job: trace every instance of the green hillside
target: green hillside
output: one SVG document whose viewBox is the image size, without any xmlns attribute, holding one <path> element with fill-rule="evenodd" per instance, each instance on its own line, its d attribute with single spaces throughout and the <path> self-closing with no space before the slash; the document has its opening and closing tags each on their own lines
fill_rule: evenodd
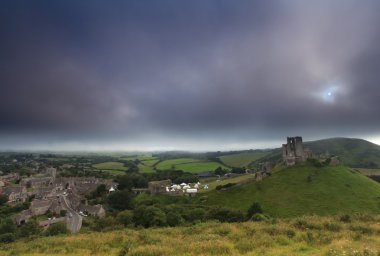
<svg viewBox="0 0 380 256">
<path fill-rule="evenodd" d="M 298 167 L 285 168 L 273 174 L 260 182 L 256 182 L 222 191 L 214 191 L 207 194 L 206 205 L 218 205 L 225 206 L 236 209 L 247 210 L 254 201 L 258 201 L 263 207 L 264 211 L 273 216 L 285 217 L 315 214 L 322 215 L 352 213 L 380 213 L 380 185 L 374 181 L 351 169 L 344 167 L 323 167 L 319 168 L 307 165 L 297 166 Z"/>
<path fill-rule="evenodd" d="M 345 165 L 353 167 L 374 168 L 380 167 L 380 146 L 372 143 L 365 140 L 360 139 L 342 138 L 333 138 L 331 139 L 327 139 L 310 142 L 305 142 L 306 146 L 311 148 L 315 153 L 319 154 L 328 152 L 331 154 L 339 156 Z"/>
<path fill-rule="evenodd" d="M 348 166 L 356 168 L 380 168 L 380 146 L 372 143 L 365 140 L 360 139 L 344 138 L 331 138 L 316 141 L 304 142 L 304 146 L 312 149 L 314 153 L 318 155 L 328 153 L 331 155 L 336 155 L 340 157 L 342 164 Z M 270 151 L 268 149 L 267 152 L 262 158 L 255 160 L 257 162 L 272 161 L 276 162 L 278 160 L 282 158 L 281 153 L 281 148 L 277 148 Z M 242 163 L 244 163 L 241 159 Z"/>
</svg>

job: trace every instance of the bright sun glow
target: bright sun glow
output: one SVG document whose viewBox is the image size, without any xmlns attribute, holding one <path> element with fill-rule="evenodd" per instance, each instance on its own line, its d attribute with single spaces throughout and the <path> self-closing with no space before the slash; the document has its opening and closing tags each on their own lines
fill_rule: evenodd
<svg viewBox="0 0 380 256">
<path fill-rule="evenodd" d="M 338 80 L 333 80 L 328 82 L 323 85 L 323 89 L 313 93 L 314 97 L 315 97 L 319 100 L 325 103 L 332 104 L 336 103 L 337 97 L 343 93 L 344 89 L 344 85 Z"/>
</svg>

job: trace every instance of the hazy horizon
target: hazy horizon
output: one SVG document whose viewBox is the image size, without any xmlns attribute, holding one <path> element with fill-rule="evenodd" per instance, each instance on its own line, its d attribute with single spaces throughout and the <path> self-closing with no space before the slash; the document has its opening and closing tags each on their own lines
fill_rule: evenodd
<svg viewBox="0 0 380 256">
<path fill-rule="evenodd" d="M 370 0 L 274 1 L 180 0 L 140 1 L 60 0 L 13 1 L 7 0 L 0 3 L 0 55 L 0 150 L 85 151 L 151 151 L 178 150 L 201 151 L 256 149 L 278 147 L 285 142 L 287 136 L 303 136 L 305 141 L 335 137 L 363 138 L 380 145 L 379 95 L 380 67 L 380 1 Z"/>
</svg>

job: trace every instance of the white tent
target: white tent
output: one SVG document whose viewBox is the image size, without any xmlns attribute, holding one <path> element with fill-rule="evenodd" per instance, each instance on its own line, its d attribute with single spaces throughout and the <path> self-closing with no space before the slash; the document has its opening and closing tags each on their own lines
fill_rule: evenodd
<svg viewBox="0 0 380 256">
<path fill-rule="evenodd" d="M 179 184 L 182 186 L 186 186 L 188 184 L 184 183 Z"/>
<path fill-rule="evenodd" d="M 188 188 L 187 190 L 186 188 L 186 193 L 192 194 L 197 193 L 197 189 Z"/>
</svg>

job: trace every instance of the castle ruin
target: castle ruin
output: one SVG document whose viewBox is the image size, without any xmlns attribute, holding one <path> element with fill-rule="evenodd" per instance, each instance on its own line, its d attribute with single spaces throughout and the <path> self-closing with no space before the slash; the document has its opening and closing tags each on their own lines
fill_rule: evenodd
<svg viewBox="0 0 380 256">
<path fill-rule="evenodd" d="M 297 136 L 299 137 L 287 137 L 287 144 L 283 144 L 282 146 L 282 150 L 283 160 L 285 162 L 286 166 L 292 166 L 298 163 L 305 162 L 308 158 L 312 158 L 313 156 L 313 152 L 308 148 L 304 148 L 303 146 L 302 137 Z"/>
</svg>

